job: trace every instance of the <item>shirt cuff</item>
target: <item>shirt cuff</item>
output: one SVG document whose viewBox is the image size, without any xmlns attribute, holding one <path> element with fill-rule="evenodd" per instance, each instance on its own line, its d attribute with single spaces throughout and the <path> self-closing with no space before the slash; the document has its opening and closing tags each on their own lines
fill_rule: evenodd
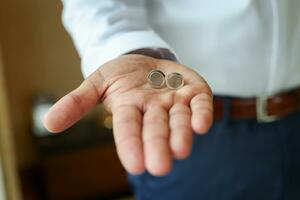
<svg viewBox="0 0 300 200">
<path fill-rule="evenodd" d="M 95 71 L 102 65 L 107 62 L 121 55 L 127 54 L 135 51 L 139 49 L 158 49 L 163 59 L 177 60 L 174 52 L 167 43 L 162 40 L 154 31 L 137 31 L 135 32 L 129 32 L 116 35 L 112 36 L 104 45 L 99 40 L 99 44 L 96 43 L 91 45 L 84 53 L 82 59 L 82 64 L 81 62 L 83 76 L 86 78 Z M 169 52 L 164 54 L 163 52 Z"/>
<path fill-rule="evenodd" d="M 164 59 L 173 61 L 178 62 L 178 60 L 174 53 L 172 53 L 169 49 L 161 48 L 142 48 L 144 49 L 139 49 L 132 51 L 126 54 L 136 54 L 143 55 L 159 59 Z"/>
</svg>

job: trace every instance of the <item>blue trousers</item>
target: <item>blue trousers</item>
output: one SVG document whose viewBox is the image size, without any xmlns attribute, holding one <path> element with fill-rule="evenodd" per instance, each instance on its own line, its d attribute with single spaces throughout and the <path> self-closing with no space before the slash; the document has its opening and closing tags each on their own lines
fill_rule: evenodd
<svg viewBox="0 0 300 200">
<path fill-rule="evenodd" d="M 300 114 L 296 113 L 278 121 L 270 123 L 257 123 L 256 120 L 249 120 L 233 121 L 225 114 L 224 118 L 220 121 L 216 121 L 208 133 L 203 136 L 195 135 L 192 152 L 190 156 L 184 160 L 174 160 L 172 171 L 168 175 L 161 177 L 155 177 L 146 172 L 138 176 L 129 175 L 129 180 L 133 187 L 135 195 L 137 200 L 277 200 L 281 199 L 288 200 L 300 200 Z"/>
</svg>

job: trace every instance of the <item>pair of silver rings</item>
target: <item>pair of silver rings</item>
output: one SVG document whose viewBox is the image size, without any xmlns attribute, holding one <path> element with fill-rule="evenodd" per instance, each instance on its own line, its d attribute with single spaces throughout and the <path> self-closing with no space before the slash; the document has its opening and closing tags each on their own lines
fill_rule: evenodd
<svg viewBox="0 0 300 200">
<path fill-rule="evenodd" d="M 154 70 L 150 71 L 147 78 L 148 78 L 148 81 L 151 87 L 154 88 L 158 89 L 162 88 L 166 85 L 169 89 L 177 89 L 181 88 L 184 84 L 184 79 L 182 74 L 174 72 L 169 74 L 166 77 L 165 75 L 162 71 L 158 70 Z"/>
</svg>

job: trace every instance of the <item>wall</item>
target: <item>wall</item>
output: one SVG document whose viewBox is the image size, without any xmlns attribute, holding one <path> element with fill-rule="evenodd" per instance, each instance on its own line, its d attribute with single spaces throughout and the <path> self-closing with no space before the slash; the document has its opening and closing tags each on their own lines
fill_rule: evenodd
<svg viewBox="0 0 300 200">
<path fill-rule="evenodd" d="M 16 160 L 15 145 L 14 145 L 11 122 L 11 118 L 9 110 L 9 103 L 7 98 L 6 81 L 3 72 L 4 67 L 3 64 L 2 59 L 1 44 L 0 46 L 0 200 L 5 197 L 10 200 L 19 200 L 21 199 L 19 179 L 18 177 Z"/>
<path fill-rule="evenodd" d="M 6 194 L 4 188 L 4 182 L 2 169 L 1 156 L 0 158 L 0 200 L 5 200 L 6 196 L 5 198 Z"/>
<path fill-rule="evenodd" d="M 38 93 L 46 91 L 58 97 L 60 97 L 78 85 L 82 81 L 79 64 L 79 59 L 75 51 L 70 39 L 64 30 L 61 23 L 61 11 L 62 7 L 59 0 L 0 0 L 0 42 L 2 49 L 4 64 L 4 72 L 7 83 L 8 96 L 12 118 L 13 134 L 16 146 L 17 158 L 19 167 L 25 167 L 35 162 L 36 158 L 36 153 L 34 148 L 30 130 L 30 116 L 32 96 Z"/>
</svg>

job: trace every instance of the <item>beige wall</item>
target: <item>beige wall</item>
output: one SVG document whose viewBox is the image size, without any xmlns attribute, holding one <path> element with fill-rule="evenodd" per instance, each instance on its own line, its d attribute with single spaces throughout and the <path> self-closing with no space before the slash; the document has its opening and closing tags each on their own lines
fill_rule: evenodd
<svg viewBox="0 0 300 200">
<path fill-rule="evenodd" d="M 2 172 L 3 168 L 2 170 L 1 155 L 0 158 L 0 200 L 5 200 L 6 196 L 5 188 L 4 184 L 3 171 Z"/>
<path fill-rule="evenodd" d="M 0 42 L 2 49 L 4 64 L 4 73 L 6 78 L 9 102 L 11 106 L 11 113 L 14 138 L 16 142 L 16 147 L 18 162 L 21 167 L 29 165 L 35 161 L 35 152 L 32 143 L 30 128 L 30 109 L 32 96 L 37 93 L 46 91 L 59 97 L 78 85 L 82 81 L 79 65 L 79 59 L 75 51 L 70 39 L 64 30 L 61 23 L 61 4 L 59 0 L 0 0 Z"/>
<path fill-rule="evenodd" d="M 9 103 L 7 98 L 6 85 L 6 80 L 3 73 L 3 64 L 2 60 L 1 45 L 0 48 L 0 200 L 4 199 L 15 200 L 20 200 L 21 198 L 19 180 L 17 170 L 15 147 L 13 137 L 11 126 L 11 118 L 9 110 Z"/>
</svg>

